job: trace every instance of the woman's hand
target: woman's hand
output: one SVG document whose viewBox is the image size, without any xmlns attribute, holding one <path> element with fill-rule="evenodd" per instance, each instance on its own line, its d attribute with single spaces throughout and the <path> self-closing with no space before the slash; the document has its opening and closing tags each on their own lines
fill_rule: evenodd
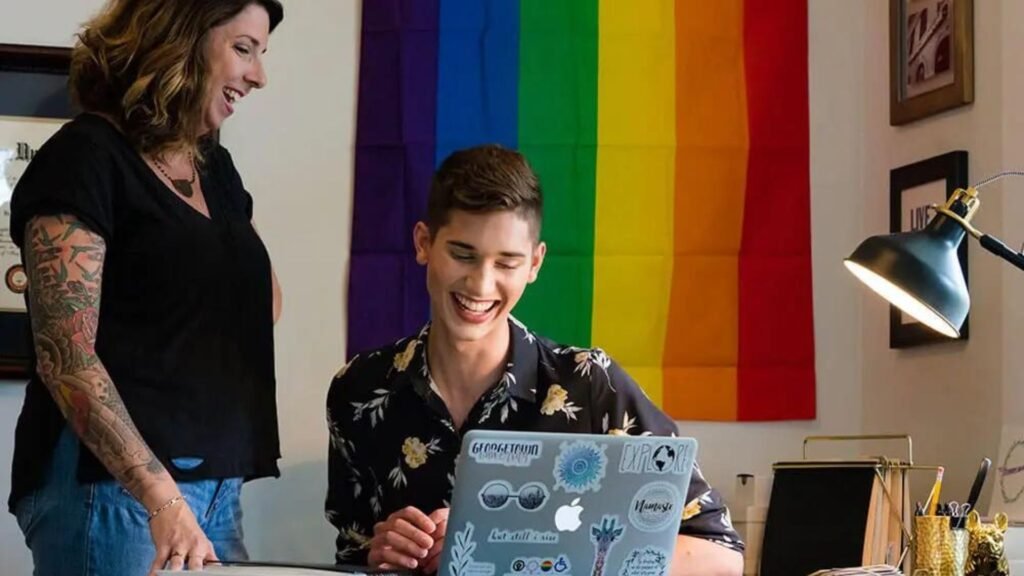
<svg viewBox="0 0 1024 576">
<path fill-rule="evenodd" d="M 201 570 L 205 562 L 218 559 L 211 543 L 200 527 L 190 507 L 185 501 L 181 500 L 158 513 L 150 522 L 151 537 L 156 548 L 156 557 L 151 567 L 151 574 L 163 569 L 180 570 L 186 567 L 190 570 Z"/>
</svg>

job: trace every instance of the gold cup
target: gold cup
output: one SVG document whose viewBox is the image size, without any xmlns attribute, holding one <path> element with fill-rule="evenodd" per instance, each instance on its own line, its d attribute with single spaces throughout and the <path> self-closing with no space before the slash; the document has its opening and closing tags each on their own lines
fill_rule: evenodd
<svg viewBox="0 0 1024 576">
<path fill-rule="evenodd" d="M 969 553 L 969 532 L 965 529 L 952 529 L 948 531 L 948 535 L 950 542 L 951 555 L 948 564 L 944 562 L 941 573 L 944 576 L 965 576 L 967 558 Z"/>
<path fill-rule="evenodd" d="M 932 576 L 945 576 L 949 574 L 963 574 L 963 562 L 959 573 L 944 571 L 944 566 L 954 567 L 954 556 L 950 531 L 950 518 L 946 516 L 915 516 L 915 536 L 914 575 L 925 574 Z"/>
</svg>

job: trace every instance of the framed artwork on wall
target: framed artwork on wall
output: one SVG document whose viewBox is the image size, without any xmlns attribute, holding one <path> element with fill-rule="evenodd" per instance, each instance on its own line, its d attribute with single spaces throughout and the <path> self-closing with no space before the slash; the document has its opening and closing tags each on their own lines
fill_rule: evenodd
<svg viewBox="0 0 1024 576">
<path fill-rule="evenodd" d="M 0 44 L 0 99 L 0 269 L 4 282 L 0 284 L 0 379 L 19 379 L 28 377 L 31 338 L 24 298 L 28 277 L 22 267 L 20 252 L 12 241 L 10 231 L 10 197 L 14 187 L 38 148 L 74 115 L 67 87 L 71 50 L 66 48 Z"/>
<path fill-rule="evenodd" d="M 890 0 L 890 125 L 901 125 L 973 102 L 974 95 L 973 44 L 973 0 Z"/>
<path fill-rule="evenodd" d="M 968 187 L 968 153 L 964 151 L 954 151 L 894 169 L 890 174 L 890 233 L 917 231 L 925 227 L 934 215 L 929 206 L 944 204 L 956 189 Z M 932 330 L 890 304 L 890 349 L 906 348 L 930 343 L 947 342 L 951 339 Z M 958 248 L 958 256 L 966 281 L 968 281 L 968 242 L 963 241 Z M 960 341 L 969 337 L 969 315 L 961 329 Z"/>
</svg>

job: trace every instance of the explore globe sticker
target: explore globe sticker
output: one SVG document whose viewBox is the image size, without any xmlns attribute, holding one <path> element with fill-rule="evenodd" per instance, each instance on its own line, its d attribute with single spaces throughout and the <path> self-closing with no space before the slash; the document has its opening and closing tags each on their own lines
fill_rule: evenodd
<svg viewBox="0 0 1024 576">
<path fill-rule="evenodd" d="M 682 515 L 680 494 L 675 486 L 667 482 L 658 481 L 645 485 L 638 491 L 632 500 L 629 510 L 629 521 L 638 530 L 646 532 L 659 532 L 674 522 L 678 523 Z"/>
<path fill-rule="evenodd" d="M 600 482 L 604 478 L 608 459 L 605 453 L 607 445 L 598 446 L 594 441 L 561 442 L 559 455 L 556 459 L 553 472 L 555 480 L 554 490 L 561 488 L 567 493 L 583 494 L 588 491 L 600 491 Z"/>
</svg>

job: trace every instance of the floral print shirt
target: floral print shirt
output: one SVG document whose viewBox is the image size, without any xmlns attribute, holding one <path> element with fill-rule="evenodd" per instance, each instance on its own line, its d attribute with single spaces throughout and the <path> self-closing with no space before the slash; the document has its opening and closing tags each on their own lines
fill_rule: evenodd
<svg viewBox="0 0 1024 576">
<path fill-rule="evenodd" d="M 476 428 L 547 432 L 593 433 L 671 436 L 678 432 L 674 422 L 650 402 L 638 384 L 601 350 L 559 346 L 535 334 L 510 317 L 511 351 L 504 375 L 475 403 L 461 431 L 456 429 L 444 403 L 435 390 L 426 361 L 429 324 L 417 335 L 364 355 L 357 355 L 335 375 L 327 398 L 327 416 L 330 435 L 327 519 L 338 529 L 336 562 L 365 565 L 374 525 L 402 507 L 413 506 L 428 514 L 449 504 L 454 483 L 455 462 L 463 433 Z M 719 494 L 710 487 L 695 464 L 679 533 L 706 539 L 740 552 L 744 547 L 732 525 L 729 512 Z"/>
</svg>

